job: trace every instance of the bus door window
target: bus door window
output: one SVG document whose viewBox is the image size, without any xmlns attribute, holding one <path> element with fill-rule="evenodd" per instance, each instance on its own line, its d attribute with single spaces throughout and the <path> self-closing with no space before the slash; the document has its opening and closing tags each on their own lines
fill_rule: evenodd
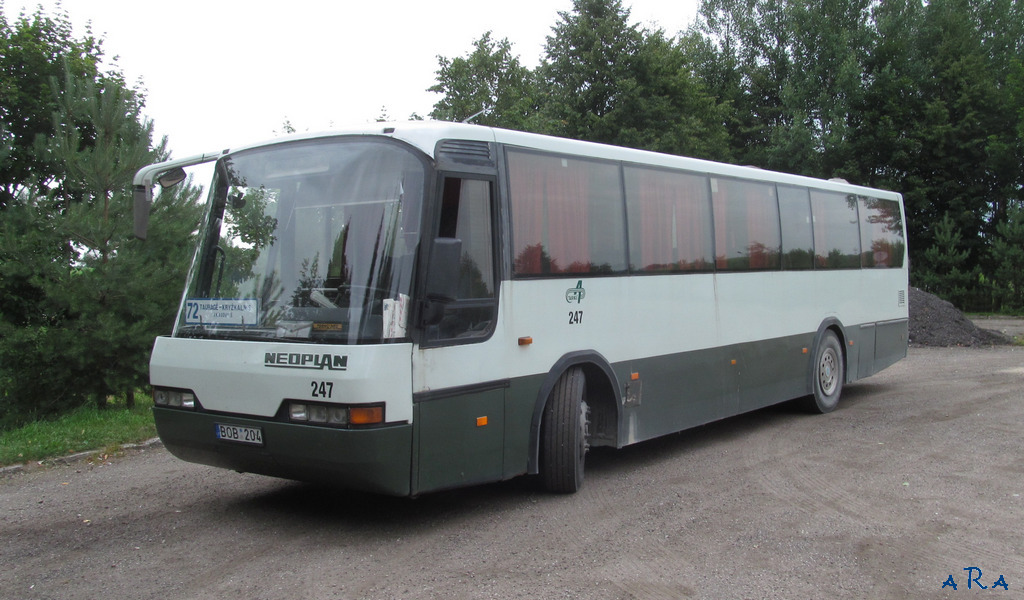
<svg viewBox="0 0 1024 600">
<path fill-rule="evenodd" d="M 459 279 L 455 300 L 447 305 L 441 322 L 427 328 L 427 341 L 452 340 L 464 340 L 487 337 L 492 330 L 496 311 L 496 283 L 494 259 L 493 214 L 493 184 L 487 180 L 450 177 L 445 179 L 442 188 L 440 221 L 436 237 L 461 240 Z"/>
</svg>

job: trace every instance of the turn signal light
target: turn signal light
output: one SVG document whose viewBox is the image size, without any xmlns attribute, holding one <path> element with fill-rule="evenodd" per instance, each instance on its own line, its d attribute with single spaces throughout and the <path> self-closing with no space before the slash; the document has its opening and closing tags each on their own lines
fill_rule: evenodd
<svg viewBox="0 0 1024 600">
<path fill-rule="evenodd" d="M 364 425 L 379 424 L 383 422 L 383 407 L 376 406 L 374 407 L 350 407 L 349 412 L 349 420 L 352 425 Z"/>
</svg>

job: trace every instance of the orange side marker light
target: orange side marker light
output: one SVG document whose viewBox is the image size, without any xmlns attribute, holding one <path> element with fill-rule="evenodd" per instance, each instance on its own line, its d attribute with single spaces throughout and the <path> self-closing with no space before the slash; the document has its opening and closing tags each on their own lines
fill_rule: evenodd
<svg viewBox="0 0 1024 600">
<path fill-rule="evenodd" d="M 488 417 L 486 416 L 480 416 L 482 417 L 477 417 L 476 422 L 477 427 L 482 427 L 487 425 L 488 423 Z"/>
</svg>

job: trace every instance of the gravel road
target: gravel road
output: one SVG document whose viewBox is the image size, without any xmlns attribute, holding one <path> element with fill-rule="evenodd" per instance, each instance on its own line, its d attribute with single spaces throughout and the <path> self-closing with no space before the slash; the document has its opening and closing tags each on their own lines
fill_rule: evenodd
<svg viewBox="0 0 1024 600">
<path fill-rule="evenodd" d="M 181 463 L 158 447 L 104 460 L 29 470 L 0 479 L 0 598 L 306 599 L 339 598 L 643 598 L 959 598 L 945 583 L 951 575 L 960 592 L 998 598 L 1024 598 L 1024 348 L 912 348 L 908 359 L 871 378 L 847 387 L 837 412 L 811 417 L 783 405 L 617 451 L 600 448 L 589 455 L 587 480 L 582 492 L 567 497 L 544 494 L 528 479 L 426 496 L 415 500 L 380 498 Z"/>
</svg>

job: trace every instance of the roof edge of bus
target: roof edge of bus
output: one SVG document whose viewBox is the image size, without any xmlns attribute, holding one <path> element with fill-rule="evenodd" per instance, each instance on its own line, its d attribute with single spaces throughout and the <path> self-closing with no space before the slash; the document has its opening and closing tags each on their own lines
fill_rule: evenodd
<svg viewBox="0 0 1024 600">
<path fill-rule="evenodd" d="M 678 168 L 725 177 L 748 178 L 772 181 L 783 185 L 812 186 L 816 188 L 841 192 L 880 195 L 892 198 L 900 197 L 899 193 L 832 179 L 817 178 L 765 169 L 754 166 L 743 166 L 684 156 L 526 132 L 472 124 L 430 120 L 380 122 L 350 125 L 329 130 L 291 134 L 233 148 L 224 152 L 233 152 L 288 142 L 351 135 L 384 136 L 406 142 L 433 158 L 436 142 L 443 139 L 456 139 L 502 143 L 508 145 L 542 149 L 559 153 L 585 155 L 591 157 L 672 168 Z"/>
<path fill-rule="evenodd" d="M 495 129 L 479 125 L 428 120 L 427 121 L 377 122 L 362 124 L 350 124 L 333 129 L 311 132 L 295 133 L 230 148 L 227 152 L 232 153 L 281 143 L 344 136 L 362 135 L 371 136 L 386 136 L 406 142 L 421 150 L 430 156 L 434 155 L 434 142 L 439 139 L 452 138 L 491 142 L 495 141 Z"/>
</svg>

